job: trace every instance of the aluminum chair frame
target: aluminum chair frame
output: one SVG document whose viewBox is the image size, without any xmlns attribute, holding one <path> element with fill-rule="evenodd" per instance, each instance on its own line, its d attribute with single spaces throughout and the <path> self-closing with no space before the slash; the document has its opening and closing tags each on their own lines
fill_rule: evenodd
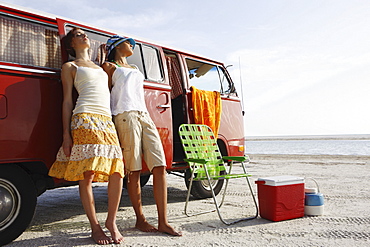
<svg viewBox="0 0 370 247">
<path fill-rule="evenodd" d="M 246 171 L 245 163 L 249 162 L 249 156 L 221 156 L 221 154 L 217 144 L 217 140 L 214 136 L 213 132 L 209 126 L 196 124 L 182 124 L 179 128 L 180 139 L 183 146 L 186 157 L 184 161 L 188 162 L 191 170 L 189 186 L 184 211 L 188 217 L 207 213 L 217 211 L 219 218 L 224 224 L 228 225 L 247 220 L 255 219 L 258 215 L 258 208 L 251 184 L 248 177 L 252 176 Z M 234 221 L 226 221 L 221 214 L 220 209 L 224 202 L 230 178 L 246 178 L 246 181 L 251 194 L 256 211 L 253 216 L 241 218 Z M 188 207 L 193 181 L 199 181 L 202 180 L 208 181 L 208 183 L 216 209 L 214 210 L 204 211 L 192 214 L 188 213 Z M 212 180 L 217 180 L 219 179 L 225 179 L 226 181 L 225 187 L 222 196 L 221 202 L 218 203 L 212 184 Z M 233 174 L 232 171 L 234 161 L 240 162 L 243 169 L 243 173 Z M 227 172 L 224 163 L 229 161 L 229 168 Z"/>
</svg>

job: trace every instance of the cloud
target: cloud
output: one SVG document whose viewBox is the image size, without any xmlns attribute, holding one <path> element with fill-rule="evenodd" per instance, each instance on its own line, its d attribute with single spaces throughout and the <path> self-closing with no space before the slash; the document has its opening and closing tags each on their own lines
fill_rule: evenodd
<svg viewBox="0 0 370 247">
<path fill-rule="evenodd" d="M 158 11 L 144 10 L 146 11 L 134 14 L 122 14 L 122 12 L 116 11 L 110 11 L 109 15 L 105 15 L 94 22 L 100 26 L 109 27 L 111 29 L 124 30 L 128 30 L 132 31 L 145 28 L 146 30 L 155 29 L 167 25 L 167 23 L 172 21 L 174 17 L 174 14 L 169 14 L 162 11 Z"/>
<path fill-rule="evenodd" d="M 303 50 L 299 47 L 287 47 L 283 46 L 262 50 L 250 50 L 246 49 L 233 52 L 229 55 L 227 60 L 234 64 L 238 64 L 240 58 L 241 66 L 241 73 L 243 81 L 244 93 L 250 95 L 250 101 L 254 101 L 251 110 L 257 111 L 266 106 L 310 88 L 324 84 L 333 77 L 355 68 L 360 65 L 367 64 L 370 66 L 370 53 L 364 54 L 354 54 L 349 57 L 340 54 L 336 55 L 329 52 L 325 53 L 318 53 L 313 51 Z M 239 70 L 234 73 L 240 73 Z M 250 91 L 253 90 L 252 96 Z"/>
<path fill-rule="evenodd" d="M 258 135 L 311 134 L 370 133 L 370 115 L 363 112 L 364 106 L 369 105 L 370 85 L 369 81 L 370 75 L 370 52 L 360 53 L 361 49 L 341 52 L 335 52 L 331 50 L 322 51 L 303 49 L 298 46 L 275 46 L 268 49 L 242 49 L 228 54 L 227 61 L 235 65 L 241 64 L 241 69 L 236 66 L 232 67 L 233 80 L 237 82 L 239 91 L 241 91 L 239 76 L 242 75 L 244 108 L 246 113 L 246 132 L 250 135 Z"/>
</svg>

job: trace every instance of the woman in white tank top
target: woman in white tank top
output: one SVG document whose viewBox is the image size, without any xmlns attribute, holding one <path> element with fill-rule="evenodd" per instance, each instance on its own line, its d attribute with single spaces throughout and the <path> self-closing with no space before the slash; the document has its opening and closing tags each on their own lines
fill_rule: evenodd
<svg viewBox="0 0 370 247">
<path fill-rule="evenodd" d="M 116 131 L 111 118 L 110 103 L 110 95 L 108 87 L 108 78 L 106 73 L 89 59 L 88 50 L 90 46 L 90 42 L 86 34 L 81 29 L 73 28 L 64 39 L 68 53 L 76 58 L 74 61 L 65 63 L 62 68 L 63 100 L 62 110 L 63 128 L 63 144 L 59 151 L 55 162 L 50 169 L 49 175 L 54 177 L 71 181 L 79 181 L 79 188 L 81 200 L 92 229 L 92 237 L 97 244 L 121 243 L 123 238 L 116 225 L 116 216 L 121 195 L 124 170 L 122 155 Z M 92 188 L 92 181 L 109 181 L 108 192 L 108 214 L 105 224 L 111 234 L 111 238 L 105 235 L 97 219 Z M 79 94 L 75 107 L 73 109 L 72 90 L 74 86 Z"/>
<path fill-rule="evenodd" d="M 150 117 L 145 104 L 143 84 L 144 84 L 144 76 L 138 69 L 133 66 L 128 64 L 126 57 L 132 56 L 135 43 L 134 39 L 117 36 L 113 36 L 107 41 L 108 57 L 109 62 L 104 63 L 102 67 L 108 73 L 111 92 L 111 108 L 114 116 L 113 120 L 116 126 L 123 151 L 126 173 L 128 177 L 128 193 L 136 215 L 136 222 L 135 227 L 140 230 L 146 232 L 152 232 L 157 231 L 166 233 L 175 236 L 181 236 L 182 234 L 178 232 L 168 223 L 167 216 L 167 198 L 166 165 L 165 155 L 159 135 L 155 125 Z M 144 157 L 146 164 L 153 175 L 153 190 L 158 212 L 158 228 L 155 227 L 148 223 L 144 215 L 141 201 L 140 174 L 142 167 L 142 157 Z"/>
</svg>

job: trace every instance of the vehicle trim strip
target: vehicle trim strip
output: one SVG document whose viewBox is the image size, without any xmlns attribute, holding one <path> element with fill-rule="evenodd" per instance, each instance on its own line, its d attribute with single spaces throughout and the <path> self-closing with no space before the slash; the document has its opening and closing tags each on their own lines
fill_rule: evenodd
<svg viewBox="0 0 370 247">
<path fill-rule="evenodd" d="M 10 66 L 4 65 L 0 65 L 0 69 L 14 70 L 17 71 L 33 73 L 46 74 L 53 74 L 55 75 L 59 74 L 58 72 L 45 70 L 37 69 L 24 68 L 20 67 Z"/>
</svg>

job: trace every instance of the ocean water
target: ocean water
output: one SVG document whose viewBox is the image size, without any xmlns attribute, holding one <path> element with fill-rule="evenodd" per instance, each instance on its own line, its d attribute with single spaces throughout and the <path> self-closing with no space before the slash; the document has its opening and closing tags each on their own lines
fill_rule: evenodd
<svg viewBox="0 0 370 247">
<path fill-rule="evenodd" d="M 246 154 L 293 154 L 316 155 L 370 155 L 370 140 L 264 140 L 248 141 L 248 139 L 245 143 Z"/>
</svg>

